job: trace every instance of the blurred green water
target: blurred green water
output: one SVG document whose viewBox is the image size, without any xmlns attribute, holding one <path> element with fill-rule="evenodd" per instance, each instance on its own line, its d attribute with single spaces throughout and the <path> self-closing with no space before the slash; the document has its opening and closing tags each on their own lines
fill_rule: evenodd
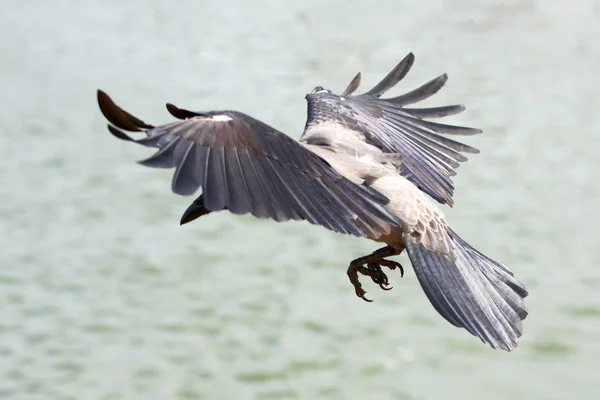
<svg viewBox="0 0 600 400">
<path fill-rule="evenodd" d="M 600 144 L 597 88 L 599 9 L 593 2 L 451 1 L 304 2 L 300 3 L 183 1 L 176 7 L 167 2 L 65 1 L 51 2 L 6 0 L 0 13 L 2 60 L 0 64 L 0 177 L 0 399 L 287 399 L 417 399 L 596 398 L 600 349 L 600 259 L 597 243 L 600 168 L 596 156 Z M 530 312 L 521 346 L 511 354 L 492 351 L 439 317 L 427 301 L 410 269 L 404 279 L 393 276 L 394 290 L 385 293 L 368 286 L 373 305 L 356 299 L 344 273 L 349 260 L 374 250 L 378 245 L 334 234 L 303 223 L 278 224 L 219 213 L 180 228 L 177 221 L 190 200 L 169 193 L 170 171 L 148 170 L 133 164 L 148 155 L 147 149 L 129 146 L 108 136 L 95 102 L 95 89 L 103 88 L 125 107 L 151 123 L 167 122 L 166 101 L 192 109 L 232 108 L 245 111 L 298 138 L 306 116 L 303 95 L 319 84 L 340 91 L 359 70 L 366 86 L 385 75 L 410 50 L 418 60 L 402 89 L 409 89 L 447 71 L 451 81 L 429 104 L 466 103 L 468 111 L 452 120 L 481 128 L 487 133 L 468 141 L 483 151 L 462 167 L 457 178 L 456 208 L 446 211 L 452 226 L 474 245 L 505 262 L 530 289 Z"/>
</svg>

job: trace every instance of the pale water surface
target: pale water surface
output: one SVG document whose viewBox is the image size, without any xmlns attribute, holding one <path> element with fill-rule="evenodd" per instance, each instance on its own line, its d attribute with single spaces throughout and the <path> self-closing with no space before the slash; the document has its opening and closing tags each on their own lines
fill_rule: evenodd
<svg viewBox="0 0 600 400">
<path fill-rule="evenodd" d="M 0 399 L 600 399 L 600 254 L 599 250 L 600 112 L 600 3 L 593 1 L 397 1 L 119 1 L 1 0 L 0 19 Z M 408 269 L 404 280 L 391 273 L 395 289 L 386 293 L 367 283 L 372 305 L 356 298 L 344 272 L 350 259 L 377 249 L 377 244 L 335 234 L 303 223 L 278 224 L 219 213 L 180 228 L 177 221 L 190 200 L 169 193 L 171 171 L 145 169 L 133 163 L 152 152 L 111 138 L 95 102 L 95 90 L 102 87 L 127 109 L 154 124 L 170 120 L 163 104 L 168 101 L 190 109 L 234 108 L 246 112 L 298 138 L 305 119 L 304 94 L 319 84 L 340 92 L 359 70 L 365 86 L 377 83 L 408 51 L 415 51 L 417 63 L 397 93 L 410 89 L 446 71 L 451 78 L 446 88 L 427 104 L 465 103 L 469 111 L 451 120 L 484 129 L 486 133 L 466 140 L 483 151 L 461 167 L 457 180 L 456 207 L 446 211 L 451 225 L 475 246 L 507 263 L 530 290 L 530 313 L 520 347 L 511 354 L 491 350 L 438 316 L 423 294 L 404 254 L 400 259 Z"/>
</svg>

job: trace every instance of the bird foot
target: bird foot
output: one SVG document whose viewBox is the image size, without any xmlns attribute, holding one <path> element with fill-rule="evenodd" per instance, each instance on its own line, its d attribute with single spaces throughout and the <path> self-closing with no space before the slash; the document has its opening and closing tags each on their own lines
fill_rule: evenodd
<svg viewBox="0 0 600 400">
<path fill-rule="evenodd" d="M 358 278 L 358 273 L 370 277 L 374 283 L 378 284 L 380 288 L 387 291 L 393 289 L 389 284 L 388 277 L 382 270 L 382 266 L 393 270 L 398 268 L 402 277 L 404 276 L 404 270 L 400 263 L 383 259 L 375 261 L 367 262 L 366 267 L 360 263 L 360 260 L 356 260 L 351 263 L 347 271 L 348 276 L 355 289 L 355 292 L 357 296 L 368 302 L 372 302 L 373 301 L 365 297 L 366 292 L 363 288 Z"/>
</svg>

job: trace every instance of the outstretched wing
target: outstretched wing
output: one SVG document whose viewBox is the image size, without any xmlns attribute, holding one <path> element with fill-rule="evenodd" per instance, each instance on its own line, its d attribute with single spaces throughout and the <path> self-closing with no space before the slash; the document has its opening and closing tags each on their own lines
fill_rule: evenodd
<svg viewBox="0 0 600 400">
<path fill-rule="evenodd" d="M 161 168 L 176 168 L 171 187 L 176 194 L 191 195 L 201 186 L 203 207 L 209 211 L 228 210 L 236 214 L 251 214 L 260 218 L 270 218 L 278 221 L 293 220 L 305 220 L 337 232 L 360 236 L 379 237 L 397 223 L 384 207 L 390 200 L 367 186 L 353 183 L 336 172 L 327 162 L 289 137 L 266 124 L 242 113 L 233 111 L 193 112 L 167 104 L 167 109 L 178 121 L 155 127 L 144 122 L 121 109 L 103 91 L 98 91 L 98 103 L 103 114 L 112 123 L 107 127 L 113 135 L 119 138 L 159 149 L 154 155 L 140 163 L 145 166 Z M 145 131 L 146 137 L 135 140 L 122 131 Z"/>
<path fill-rule="evenodd" d="M 407 108 L 406 106 L 426 99 L 438 92 L 447 81 L 447 75 L 443 74 L 409 93 L 381 100 L 380 96 L 404 78 L 414 63 L 414 56 L 411 52 L 379 83 L 362 95 L 350 96 L 360 85 L 360 72 L 351 82 L 341 96 L 325 92 L 318 92 L 308 97 L 309 107 L 309 119 L 307 123 L 307 130 L 318 128 L 319 124 L 334 122 L 386 153 L 399 153 L 402 158 L 400 173 L 440 203 L 453 205 L 452 197 L 454 188 L 451 178 L 456 174 L 455 168 L 468 159 L 461 153 L 479 153 L 477 149 L 446 137 L 445 135 L 473 135 L 483 132 L 479 129 L 447 125 L 424 120 L 424 118 L 442 117 L 459 113 L 465 110 L 464 105 L 454 105 L 430 108 Z"/>
</svg>

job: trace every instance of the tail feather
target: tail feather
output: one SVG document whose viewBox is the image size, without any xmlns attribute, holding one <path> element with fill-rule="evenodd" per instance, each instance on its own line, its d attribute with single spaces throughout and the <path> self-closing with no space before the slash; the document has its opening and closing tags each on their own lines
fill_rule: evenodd
<svg viewBox="0 0 600 400">
<path fill-rule="evenodd" d="M 522 322 L 528 313 L 524 300 L 528 293 L 524 285 L 515 279 L 511 271 L 503 265 L 473 248 L 450 229 L 449 234 L 453 243 L 453 254 L 445 255 L 430 250 L 421 243 L 414 242 L 412 237 L 405 235 L 404 242 L 415 271 L 425 293 L 436 310 L 453 325 L 464 328 L 469 332 L 494 348 L 499 348 L 509 351 L 516 347 L 522 332 Z"/>
</svg>

